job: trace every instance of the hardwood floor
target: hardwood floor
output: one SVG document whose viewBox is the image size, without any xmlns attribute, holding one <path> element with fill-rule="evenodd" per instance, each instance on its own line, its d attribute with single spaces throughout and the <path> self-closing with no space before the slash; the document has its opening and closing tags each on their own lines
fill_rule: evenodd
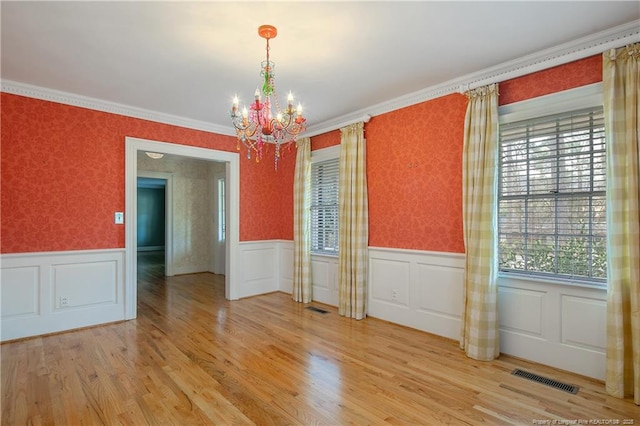
<svg viewBox="0 0 640 426">
<path fill-rule="evenodd" d="M 151 263 L 139 267 L 138 316 L 136 320 L 6 343 L 1 346 L 2 425 L 43 424 L 71 425 L 90 424 L 188 424 L 331 425 L 354 424 L 434 425 L 441 424 L 543 424 L 546 419 L 561 424 L 624 424 L 640 424 L 640 408 L 629 399 L 621 400 L 606 395 L 601 382 L 504 356 L 493 362 L 476 362 L 465 357 L 456 342 L 372 318 L 357 322 L 339 316 L 335 308 L 313 304 L 329 312 L 324 314 L 305 309 L 305 305 L 292 302 L 290 296 L 279 292 L 232 302 L 225 301 L 223 277 L 207 273 L 164 278 L 161 264 Z M 574 395 L 511 375 L 515 367 L 579 386 L 581 391 Z"/>
</svg>

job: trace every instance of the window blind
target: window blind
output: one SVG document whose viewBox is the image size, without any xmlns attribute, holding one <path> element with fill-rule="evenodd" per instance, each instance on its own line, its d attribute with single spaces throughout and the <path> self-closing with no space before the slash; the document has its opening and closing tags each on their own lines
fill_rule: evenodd
<svg viewBox="0 0 640 426">
<path fill-rule="evenodd" d="M 338 242 L 339 238 L 338 227 L 339 158 L 329 160 L 316 163 L 312 163 L 311 170 L 311 253 L 321 254 L 338 255 Z"/>
<path fill-rule="evenodd" d="M 502 271 L 551 276 L 558 278 L 579 279 L 602 282 L 606 279 L 606 221 L 605 215 L 606 173 L 605 142 L 603 110 L 602 106 L 500 125 L 499 223 L 499 266 Z"/>
</svg>

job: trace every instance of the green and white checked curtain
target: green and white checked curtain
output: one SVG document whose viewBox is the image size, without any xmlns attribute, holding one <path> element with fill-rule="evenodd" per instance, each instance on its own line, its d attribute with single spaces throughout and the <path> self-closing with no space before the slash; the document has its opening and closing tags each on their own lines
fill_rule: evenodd
<svg viewBox="0 0 640 426">
<path fill-rule="evenodd" d="M 366 151 L 364 135 L 364 123 L 360 122 L 341 128 L 341 140 L 339 190 L 339 314 L 350 318 L 361 319 L 365 318 L 367 313 L 368 235 L 368 201 L 366 171 Z"/>
<path fill-rule="evenodd" d="M 640 42 L 633 45 L 603 53 L 603 86 L 605 126 L 607 151 L 607 249 L 608 263 L 606 389 L 609 394 L 618 397 L 633 396 L 635 404 L 640 405 L 640 208 L 639 204 L 640 188 L 639 164 L 640 160 L 639 132 L 640 116 Z"/>
<path fill-rule="evenodd" d="M 312 300 L 311 266 L 310 215 L 311 180 L 310 138 L 300 138 L 297 145 L 296 165 L 294 175 L 294 256 L 293 290 L 292 294 L 293 300 L 297 302 L 308 303 Z"/>
<path fill-rule="evenodd" d="M 466 254 L 464 277 L 464 297 L 462 317 L 460 346 L 470 358 L 481 360 L 493 360 L 499 356 L 499 329 L 497 303 L 497 230 L 498 116 L 498 87 L 494 84 L 472 90 L 467 93 L 469 100 L 466 113 L 463 154 L 463 223 Z"/>
</svg>

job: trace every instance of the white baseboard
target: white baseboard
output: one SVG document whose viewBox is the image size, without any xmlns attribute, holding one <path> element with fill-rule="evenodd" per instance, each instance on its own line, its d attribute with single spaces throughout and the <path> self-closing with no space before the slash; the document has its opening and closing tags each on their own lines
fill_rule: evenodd
<svg viewBox="0 0 640 426">
<path fill-rule="evenodd" d="M 209 265 L 205 264 L 200 265 L 180 266 L 174 266 L 172 273 L 172 275 L 178 275 L 193 274 L 198 273 L 209 272 Z"/>
</svg>

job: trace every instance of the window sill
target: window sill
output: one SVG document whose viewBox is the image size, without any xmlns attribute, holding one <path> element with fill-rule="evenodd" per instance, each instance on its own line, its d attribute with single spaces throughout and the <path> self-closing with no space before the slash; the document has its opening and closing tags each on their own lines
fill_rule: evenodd
<svg viewBox="0 0 640 426">
<path fill-rule="evenodd" d="M 311 256 L 314 257 L 321 257 L 337 259 L 338 258 L 338 254 L 317 253 L 311 253 Z"/>
<path fill-rule="evenodd" d="M 548 278 L 536 276 L 532 276 L 514 273 L 502 272 L 498 272 L 498 281 L 503 280 L 509 280 L 533 282 L 542 283 L 567 287 L 565 286 L 574 287 L 585 288 L 593 290 L 601 290 L 605 292 L 607 291 L 607 283 L 593 283 L 577 281 L 565 280 Z"/>
</svg>

